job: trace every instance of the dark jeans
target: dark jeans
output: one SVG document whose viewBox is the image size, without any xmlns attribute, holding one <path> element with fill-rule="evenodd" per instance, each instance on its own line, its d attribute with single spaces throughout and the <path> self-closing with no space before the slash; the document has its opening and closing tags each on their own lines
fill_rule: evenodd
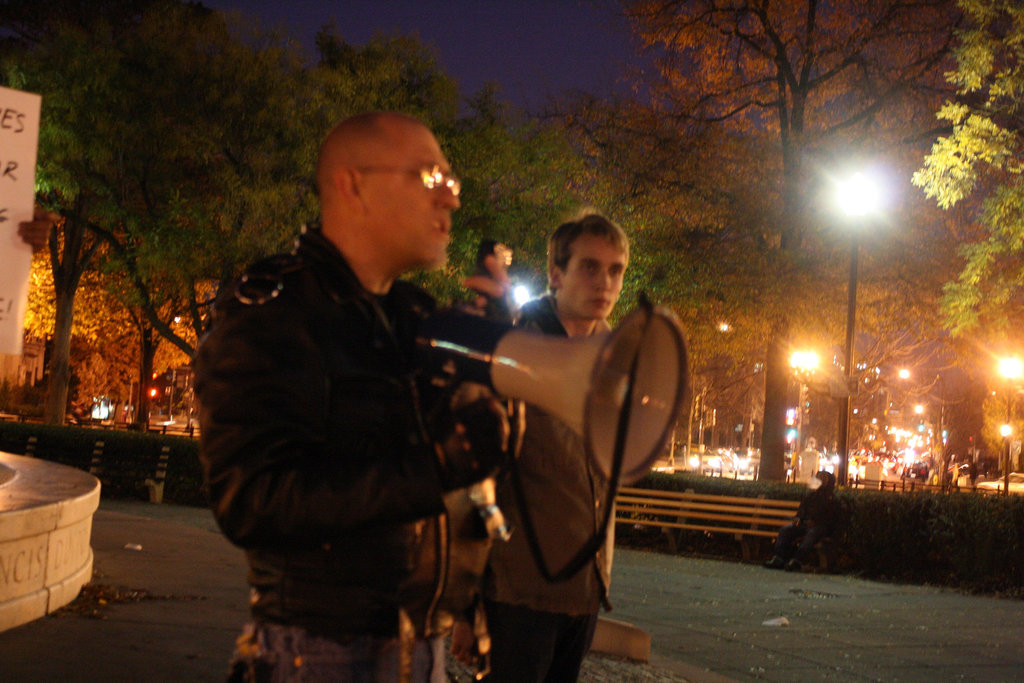
<svg viewBox="0 0 1024 683">
<path fill-rule="evenodd" d="M 776 543 L 774 553 L 785 561 L 793 558 L 802 563 L 806 561 L 817 542 L 827 535 L 827 528 L 819 525 L 813 526 L 789 524 L 780 529 Z"/>
<path fill-rule="evenodd" d="M 539 611 L 520 606 L 487 601 L 485 607 L 492 644 L 490 661 L 491 673 L 485 680 L 491 683 L 563 683 L 577 680 L 582 661 L 592 642 L 597 620 L 597 613 L 581 616 Z"/>
</svg>

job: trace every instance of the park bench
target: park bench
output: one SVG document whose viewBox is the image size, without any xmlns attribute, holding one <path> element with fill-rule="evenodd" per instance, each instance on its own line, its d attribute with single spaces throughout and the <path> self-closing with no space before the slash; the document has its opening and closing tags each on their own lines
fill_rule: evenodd
<svg viewBox="0 0 1024 683">
<path fill-rule="evenodd" d="M 163 501 L 164 487 L 170 454 L 170 446 L 162 446 L 158 455 L 150 452 L 132 453 L 129 457 L 111 458 L 104 451 L 105 442 L 95 441 L 90 461 L 88 471 L 100 480 L 105 493 L 133 496 L 145 491 L 150 502 L 159 503 Z"/>
<path fill-rule="evenodd" d="M 39 458 L 87 471 L 101 481 L 103 498 L 146 498 L 153 503 L 162 503 L 169 496 L 181 495 L 192 500 L 200 498 L 202 474 L 190 444 L 176 441 L 133 437 L 123 438 L 117 435 L 96 433 L 99 438 L 89 438 L 92 434 L 78 430 L 42 429 L 38 432 L 20 427 L 8 430 L 2 428 L 6 423 L 0 422 L 0 451 Z"/>
<path fill-rule="evenodd" d="M 677 552 L 680 529 L 711 533 L 731 534 L 740 542 L 744 562 L 758 559 L 764 539 L 774 539 L 780 528 L 793 520 L 800 503 L 794 500 L 771 499 L 763 497 L 754 498 L 685 492 L 622 487 L 618 491 L 615 514 L 616 522 L 627 524 L 658 527 L 668 536 L 671 552 Z M 830 562 L 829 554 L 818 548 L 819 564 L 826 570 Z"/>
</svg>

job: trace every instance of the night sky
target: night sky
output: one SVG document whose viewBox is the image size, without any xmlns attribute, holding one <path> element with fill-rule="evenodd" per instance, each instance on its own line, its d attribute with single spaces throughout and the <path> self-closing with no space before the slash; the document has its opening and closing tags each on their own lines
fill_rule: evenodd
<svg viewBox="0 0 1024 683">
<path fill-rule="evenodd" d="M 616 11 L 614 0 L 202 0 L 209 7 L 255 16 L 265 28 L 276 28 L 300 41 L 312 54 L 313 36 L 321 26 L 333 20 L 343 40 L 360 46 L 379 33 L 390 35 L 414 35 L 436 49 L 443 69 L 457 80 L 462 97 L 470 96 L 488 81 L 499 82 L 503 98 L 531 110 L 541 107 L 549 97 L 575 89 L 602 95 L 629 90 L 623 79 L 624 69 L 640 63 L 627 23 Z"/>
</svg>

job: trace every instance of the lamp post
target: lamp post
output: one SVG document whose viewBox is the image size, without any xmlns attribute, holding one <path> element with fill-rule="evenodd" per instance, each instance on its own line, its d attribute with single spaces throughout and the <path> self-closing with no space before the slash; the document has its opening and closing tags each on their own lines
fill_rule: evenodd
<svg viewBox="0 0 1024 683">
<path fill-rule="evenodd" d="M 849 435 L 852 416 L 855 320 L 858 275 L 859 233 L 856 227 L 850 230 L 848 295 L 846 331 L 844 352 L 845 376 L 848 393 L 840 408 L 838 443 L 840 461 L 838 467 L 837 482 L 844 486 L 847 482 L 849 455 Z M 878 193 L 873 184 L 864 174 L 858 172 L 837 186 L 837 195 L 840 206 L 846 215 L 853 218 L 862 217 L 874 210 L 878 200 Z"/>
<path fill-rule="evenodd" d="M 1009 469 L 1010 447 L 1010 438 L 1012 434 L 1012 427 L 1008 422 L 1000 426 L 1000 433 L 1004 440 L 1004 448 L 1003 465 L 1004 479 L 1003 494 L 1008 495 L 1008 477 Z"/>
<path fill-rule="evenodd" d="M 1024 363 L 1018 357 L 1006 357 L 998 359 L 997 368 L 1000 375 L 1007 380 L 1007 391 L 1006 422 L 999 430 L 1005 441 L 1005 449 L 1003 461 L 1004 493 L 1008 493 L 1008 489 L 1010 466 L 1010 437 L 1013 431 L 1012 426 L 1012 418 L 1013 396 L 1012 381 L 1021 379 L 1024 374 Z"/>
</svg>

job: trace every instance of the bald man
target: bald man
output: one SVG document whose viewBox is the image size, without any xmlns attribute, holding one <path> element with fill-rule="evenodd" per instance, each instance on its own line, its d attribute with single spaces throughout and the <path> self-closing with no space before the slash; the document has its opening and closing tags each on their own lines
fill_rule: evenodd
<svg viewBox="0 0 1024 683">
<path fill-rule="evenodd" d="M 418 120 L 395 113 L 370 113 L 347 119 L 330 131 L 322 145 L 316 171 L 321 207 L 321 225 L 303 232 L 294 252 L 258 262 L 217 298 L 212 328 L 201 344 L 196 357 L 196 390 L 201 402 L 201 456 L 214 514 L 225 535 L 248 553 L 252 619 L 239 639 L 231 672 L 241 680 L 445 681 L 442 636 L 471 608 L 476 582 L 453 579 L 449 567 L 471 567 L 462 577 L 478 575 L 486 560 L 487 542 L 449 543 L 449 511 L 466 486 L 488 475 L 502 452 L 495 415 L 450 414 L 413 364 L 414 333 L 420 319 L 435 308 L 428 294 L 398 278 L 408 271 L 444 265 L 454 211 L 459 207 L 460 185 L 432 132 Z"/>
</svg>

